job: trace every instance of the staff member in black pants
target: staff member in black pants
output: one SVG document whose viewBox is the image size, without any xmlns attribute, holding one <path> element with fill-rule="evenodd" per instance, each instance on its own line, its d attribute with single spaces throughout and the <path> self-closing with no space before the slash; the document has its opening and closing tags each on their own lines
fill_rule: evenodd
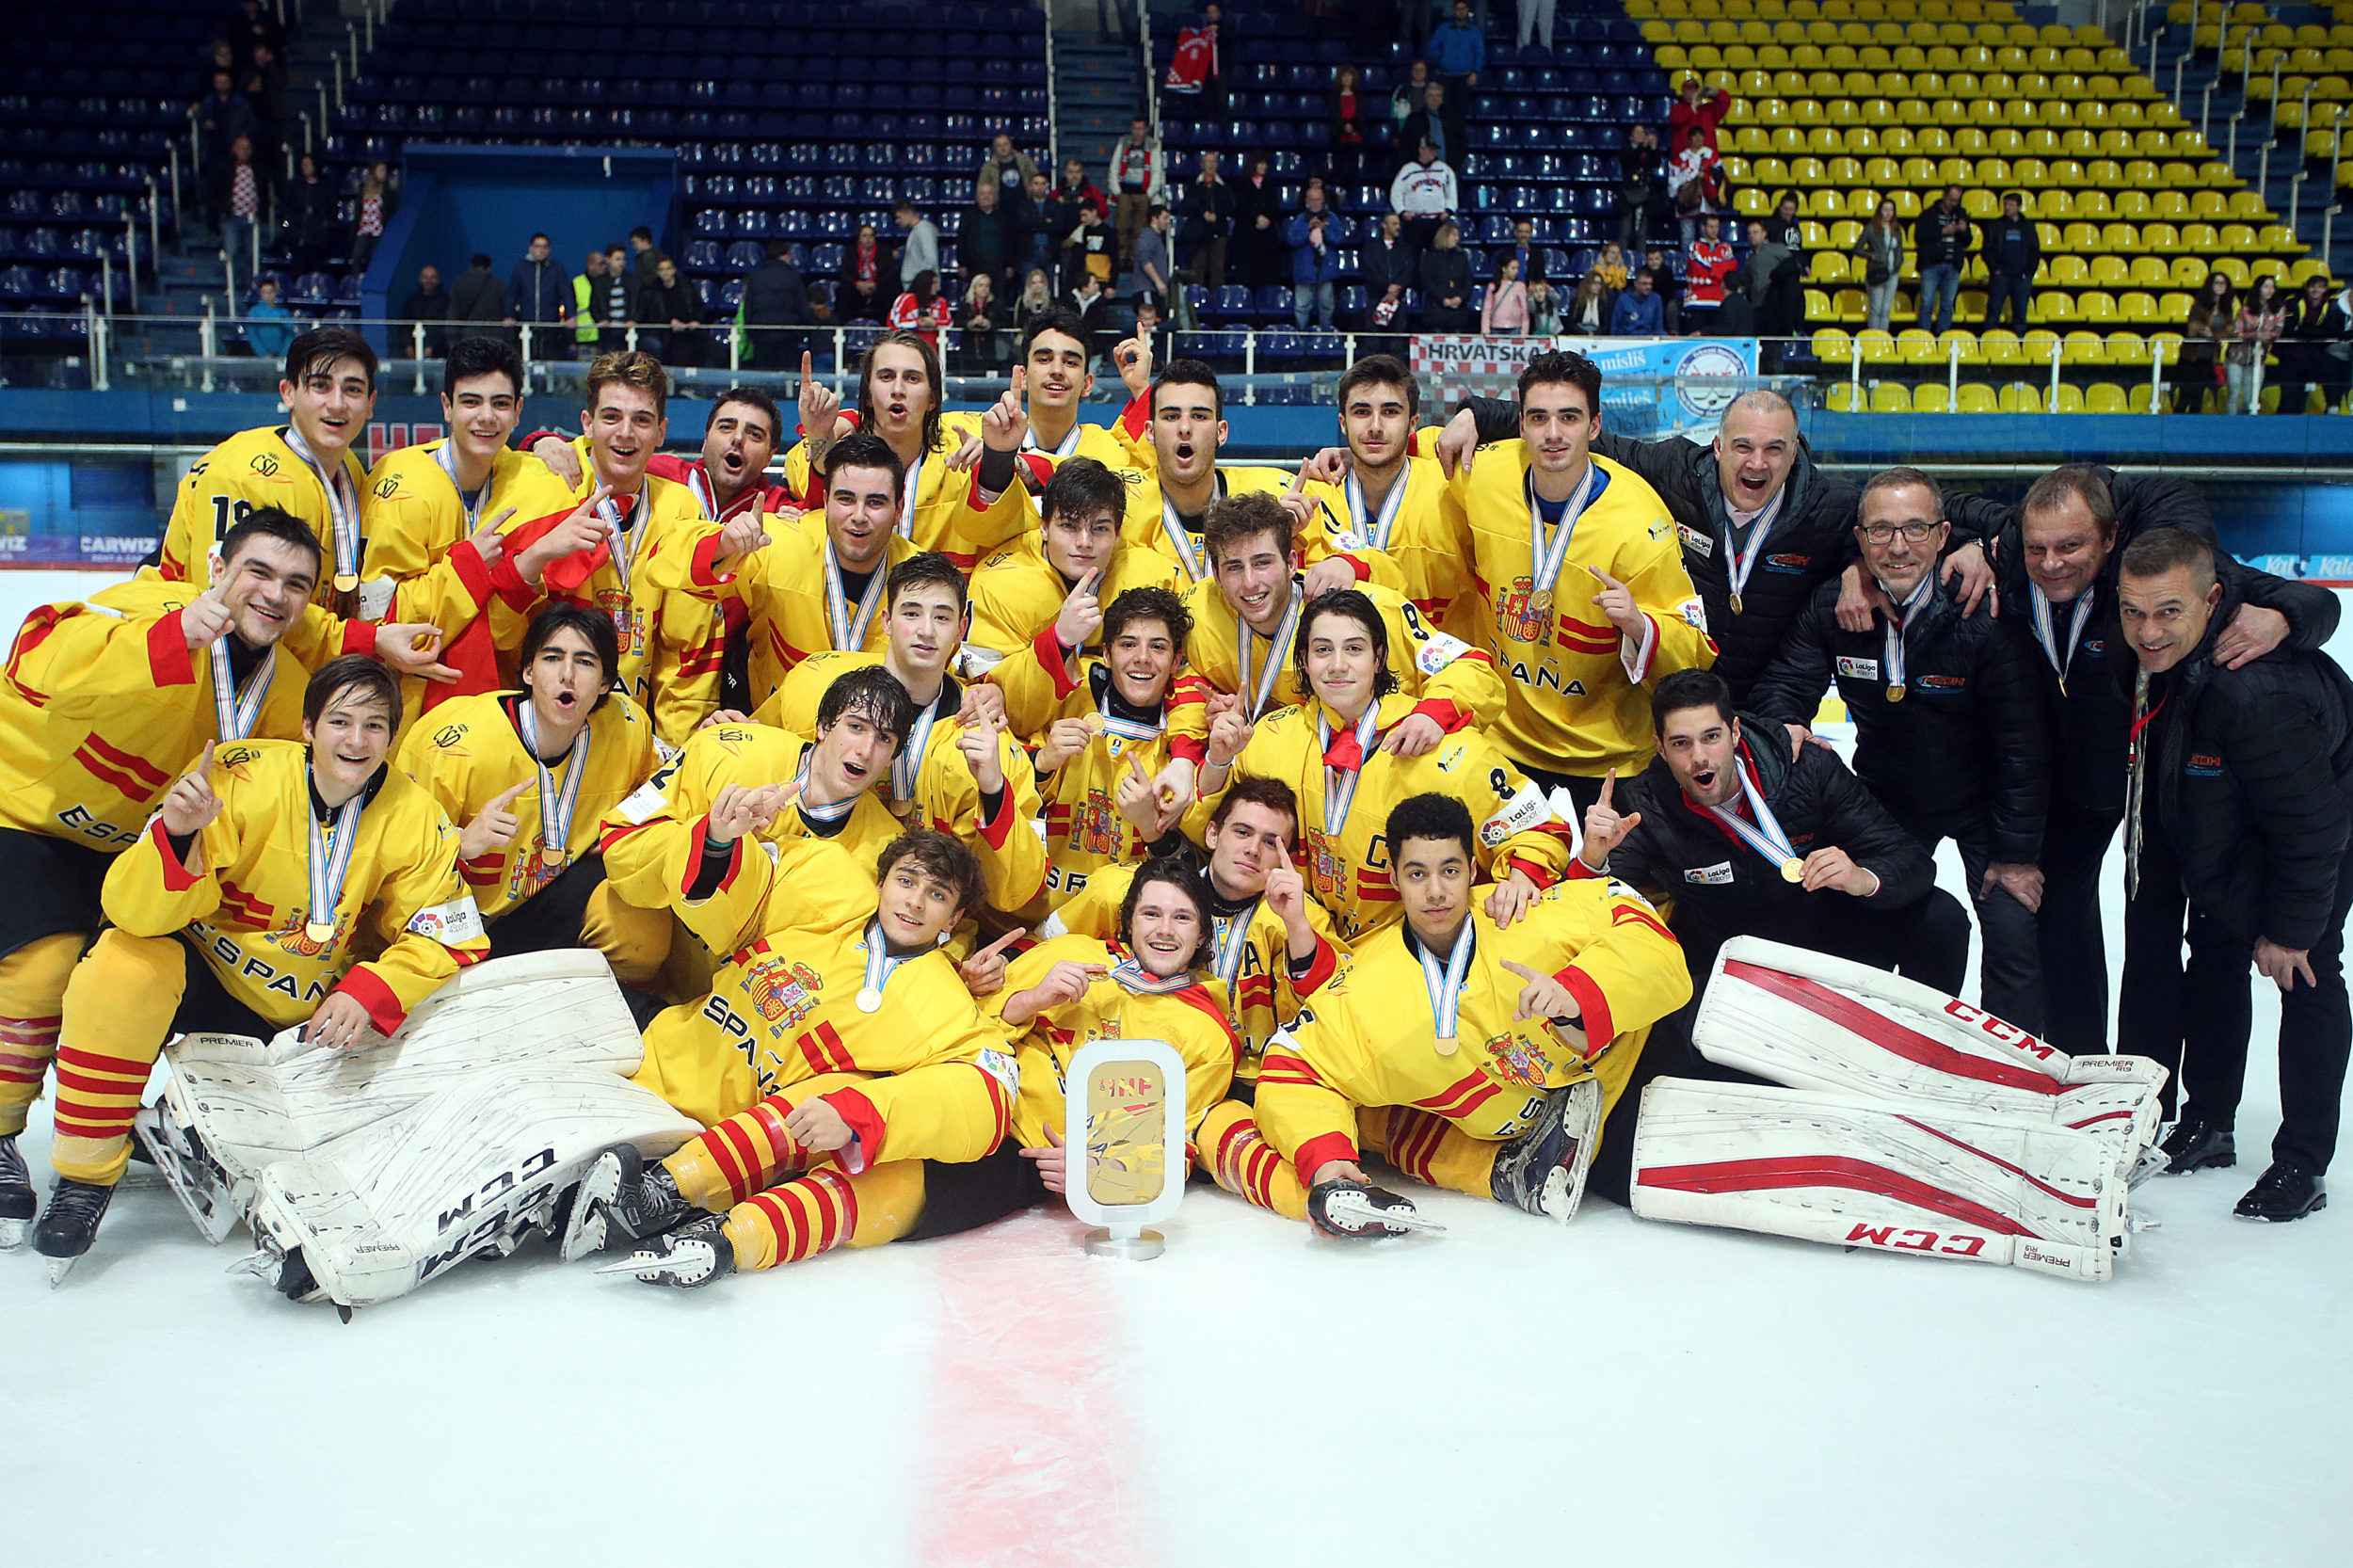
<svg viewBox="0 0 2353 1568">
<path fill-rule="evenodd" d="M 1867 632 L 1847 632 L 1837 618 L 1839 584 L 1825 582 L 1797 617 L 1781 649 L 1752 690 L 1751 708 L 1801 738 L 1825 687 L 1833 680 L 1856 726 L 1855 771 L 1873 794 L 1929 854 L 1945 837 L 1956 840 L 1981 931 L 1980 1004 L 2019 1028 L 2040 1033 L 2045 1029 L 2046 995 L 2036 918 L 2044 892 L 2041 860 L 2049 793 L 2049 742 L 2025 654 L 1991 616 L 1967 616 L 1942 584 L 1935 565 L 1950 536 L 1940 487 L 1916 468 L 1893 468 L 1876 475 L 1862 488 L 1856 531 L 1865 568 L 1889 601 Z"/>
<path fill-rule="evenodd" d="M 2242 1217 L 2288 1222 L 2325 1206 L 2322 1176 L 2333 1154 L 2353 1026 L 2342 964 L 2345 922 L 2353 906 L 2353 683 L 2327 654 L 2279 650 L 2231 670 L 2217 656 L 2216 646 L 2234 606 L 2211 546 L 2188 531 L 2159 529 L 2124 550 L 2119 584 L 2121 623 L 2138 665 L 2127 814 L 2128 879 L 2143 888 L 2159 868 L 2145 852 L 2160 840 L 2172 851 L 2193 914 L 2236 948 L 2232 987 L 2243 997 L 2248 959 L 2282 993 L 2279 1048 L 2282 1120 L 2269 1167 L 2233 1210 Z M 2246 1070 L 2246 1034 L 2193 1038 L 2180 1065 L 2189 1076 L 2182 1118 L 2164 1144 L 2176 1172 L 2234 1162 L 2233 1123 Z"/>
</svg>

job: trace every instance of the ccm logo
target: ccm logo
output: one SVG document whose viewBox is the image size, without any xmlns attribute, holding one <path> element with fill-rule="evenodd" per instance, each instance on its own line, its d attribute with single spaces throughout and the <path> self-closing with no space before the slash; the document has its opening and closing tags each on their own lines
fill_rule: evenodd
<svg viewBox="0 0 2353 1568">
<path fill-rule="evenodd" d="M 1947 1235 L 1918 1229 L 1898 1230 L 1891 1226 L 1871 1227 L 1857 1223 L 1850 1231 L 1846 1242 L 1963 1257 L 1975 1257 L 1980 1256 L 1986 1240 L 1985 1237 L 1961 1234 Z"/>
<path fill-rule="evenodd" d="M 2041 1060 L 2047 1060 L 2055 1054 L 2055 1049 L 2031 1034 L 1990 1014 L 1985 1013 L 1957 1000 L 1946 1002 L 1945 1012 L 1959 1021 L 1971 1025 L 1993 1038 Z"/>
</svg>

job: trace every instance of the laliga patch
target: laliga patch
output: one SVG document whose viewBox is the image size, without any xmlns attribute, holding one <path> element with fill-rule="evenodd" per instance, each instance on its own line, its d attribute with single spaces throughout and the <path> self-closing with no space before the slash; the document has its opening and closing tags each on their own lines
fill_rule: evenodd
<svg viewBox="0 0 2353 1568">
<path fill-rule="evenodd" d="M 1443 632 L 1432 631 L 1416 655 L 1417 667 L 1426 676 L 1433 676 L 1456 660 L 1471 651 L 1469 645 L 1462 640 Z"/>
<path fill-rule="evenodd" d="M 361 584 L 359 593 L 359 618 L 371 621 L 380 621 L 392 607 L 396 585 L 392 579 L 380 577 Z"/>
<path fill-rule="evenodd" d="M 616 808 L 619 815 L 633 825 L 642 825 L 662 810 L 664 805 L 663 792 L 656 781 L 648 780 L 625 798 Z"/>
<path fill-rule="evenodd" d="M 1708 632 L 1705 605 L 1700 598 L 1695 595 L 1683 600 L 1677 607 L 1677 613 L 1689 625 L 1704 633 Z"/>
<path fill-rule="evenodd" d="M 460 943 L 481 939 L 484 935 L 484 923 L 472 894 L 462 893 L 456 899 L 420 910 L 408 923 L 406 931 L 446 944 Z"/>
<path fill-rule="evenodd" d="M 992 1048 L 985 1048 L 979 1052 L 976 1064 L 1000 1083 L 1009 1096 L 1018 1095 L 1018 1069 L 1016 1060 L 1007 1052 Z"/>
<path fill-rule="evenodd" d="M 1705 559 L 1712 556 L 1715 541 L 1711 535 L 1687 525 L 1678 524 L 1677 532 L 1683 547 L 1696 556 Z"/>
<path fill-rule="evenodd" d="M 1705 867 L 1686 869 L 1683 873 L 1685 882 L 1692 884 L 1717 886 L 1731 885 L 1735 880 L 1735 872 L 1730 861 Z"/>
<path fill-rule="evenodd" d="M 1352 527 L 1335 531 L 1333 535 L 1333 543 L 1342 551 L 1360 551 L 1368 548 L 1368 541 Z"/>
<path fill-rule="evenodd" d="M 1545 793 L 1531 782 L 1525 782 L 1482 826 L 1482 837 L 1492 847 L 1513 834 L 1530 829 L 1550 819 L 1551 811 Z"/>
<path fill-rule="evenodd" d="M 1880 677 L 1880 662 L 1876 659 L 1845 656 L 1837 657 L 1837 674 L 1841 677 L 1847 677 L 1876 681 Z"/>
</svg>

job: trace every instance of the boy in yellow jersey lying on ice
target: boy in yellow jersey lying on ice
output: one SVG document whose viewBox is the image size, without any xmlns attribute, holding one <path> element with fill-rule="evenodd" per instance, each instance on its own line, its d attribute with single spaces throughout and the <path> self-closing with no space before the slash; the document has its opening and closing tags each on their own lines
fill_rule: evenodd
<svg viewBox="0 0 2353 1568">
<path fill-rule="evenodd" d="M 618 638 L 609 617 L 582 606 L 554 603 L 536 615 L 521 643 L 521 689 L 464 697 L 437 709 L 430 722 L 411 728 L 399 750 L 398 764 L 460 824 L 459 871 L 487 923 L 492 951 L 498 956 L 585 946 L 602 951 L 624 985 L 648 985 L 667 951 L 668 920 L 658 912 L 637 910 L 610 894 L 597 844 L 600 821 L 655 771 L 658 758 L 649 721 L 633 701 L 614 690 Z"/>
<path fill-rule="evenodd" d="M 1299 705 L 1278 710 L 1253 728 L 1231 709 L 1213 722 L 1201 784 L 1203 801 L 1188 814 L 1188 830 L 1198 835 L 1205 811 L 1235 776 L 1282 780 L 1303 802 L 1304 857 L 1310 894 L 1330 916 L 1344 940 L 1354 945 L 1395 920 L 1400 912 L 1385 821 L 1398 801 L 1430 791 L 1456 795 L 1478 814 L 1475 870 L 1497 885 L 1487 900 L 1488 914 L 1507 924 L 1546 887 L 1571 872 L 1573 840 L 1546 799 L 1475 725 L 1455 729 L 1420 755 L 1398 755 L 1385 743 L 1416 711 L 1412 698 L 1398 691 L 1382 617 L 1363 591 L 1342 588 L 1308 602 L 1295 645 L 1296 679 L 1308 694 Z"/>
<path fill-rule="evenodd" d="M 457 832 L 429 794 L 387 762 L 400 702 L 396 679 L 378 663 L 348 655 L 318 671 L 304 693 L 302 741 L 250 741 L 208 747 L 195 768 L 175 784 L 137 842 L 116 858 L 104 886 L 107 928 L 74 971 L 65 994 L 60 1040 L 80 1069 L 60 1089 L 53 1160 L 60 1179 L 33 1238 L 41 1254 L 67 1266 L 88 1250 L 128 1158 L 128 1129 L 153 1063 L 171 1035 L 195 1030 L 268 1037 L 306 1019 L 309 1037 L 344 1049 L 396 1030 L 411 1007 L 488 950 L 479 914 L 457 875 Z"/>
<path fill-rule="evenodd" d="M 1021 539 L 991 554 L 971 576 L 972 628 L 963 653 L 963 669 L 977 678 L 1024 648 L 1062 618 L 1074 594 L 1084 585 L 1089 612 L 1131 587 L 1176 585 L 1176 569 L 1165 555 L 1120 540 L 1119 530 L 1126 488 L 1121 475 L 1091 458 L 1078 457 L 1060 464 L 1038 496 L 1039 525 Z M 1079 648 L 1083 653 L 1100 652 L 1091 644 Z"/>
<path fill-rule="evenodd" d="M 1619 884 L 1579 879 L 1552 888 L 1507 929 L 1478 908 L 1472 893 L 1475 828 L 1461 801 L 1433 792 L 1402 801 L 1386 819 L 1405 918 L 1361 945 L 1290 1035 L 1269 1046 L 1260 1078 L 1256 1112 L 1262 1133 L 1308 1191 L 1307 1216 L 1320 1231 L 1338 1237 L 1375 1237 L 1428 1226 L 1406 1199 L 1372 1185 L 1360 1163 L 1360 1140 L 1420 1179 L 1565 1222 L 1573 1216 L 1602 1138 L 1631 1139 L 1638 1096 L 1626 1093 L 1653 1027 L 1689 1000 L 1691 984 L 1678 945 L 1640 895 Z M 1371 1112 L 1399 1109 L 1429 1113 L 1397 1124 Z"/>
<path fill-rule="evenodd" d="M 979 895 L 979 864 L 958 840 L 927 828 L 907 832 L 882 851 L 880 891 L 841 850 L 818 840 L 771 841 L 747 837 L 755 822 L 739 796 L 714 812 L 712 832 L 730 847 L 726 864 L 706 866 L 680 912 L 725 960 L 706 999 L 664 1011 L 646 1031 L 646 1062 L 635 1079 L 710 1129 L 652 1166 L 626 1144 L 608 1151 L 585 1174 L 563 1245 L 567 1260 L 613 1245 L 634 1249 L 620 1272 L 680 1287 L 805 1258 L 838 1245 L 875 1246 L 907 1234 L 920 1213 L 926 1171 L 953 1171 L 998 1149 L 1010 1126 L 1017 1076 L 1002 1026 L 972 1000 L 939 943 Z"/>
</svg>

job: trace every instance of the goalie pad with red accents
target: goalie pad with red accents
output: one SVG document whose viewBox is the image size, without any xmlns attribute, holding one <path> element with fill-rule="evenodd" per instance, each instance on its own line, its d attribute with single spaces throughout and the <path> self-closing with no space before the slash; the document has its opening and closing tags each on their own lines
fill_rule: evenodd
<svg viewBox="0 0 2353 1568">
<path fill-rule="evenodd" d="M 2157 1137 L 2166 1068 L 2150 1059 L 2129 1056 L 2073 1057 L 1991 1014 L 1913 981 L 1833 956 L 1750 936 L 1723 944 L 1693 1028 L 1694 1046 L 1709 1060 L 1788 1086 L 1878 1099 L 1895 1097 L 1961 1112 L 1986 1111 L 2028 1117 L 2061 1128 L 2090 1131 L 2137 1154 Z"/>
<path fill-rule="evenodd" d="M 1661 1078 L 1645 1089 L 1633 1147 L 1632 1209 L 1645 1219 L 1729 1227 L 1857 1247 L 2031 1268 L 2081 1279 L 2106 1280 L 2124 1240 L 2130 1161 L 2114 1136 L 2054 1124 L 2047 1116 L 1932 1104 L 1879 1101 L 1847 1094 Z"/>
</svg>

